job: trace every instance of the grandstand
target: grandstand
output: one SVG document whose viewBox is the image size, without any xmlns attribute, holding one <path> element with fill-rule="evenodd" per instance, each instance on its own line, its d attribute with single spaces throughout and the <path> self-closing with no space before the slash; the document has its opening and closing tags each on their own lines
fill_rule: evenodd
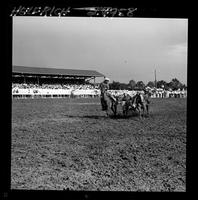
<svg viewBox="0 0 198 200">
<path fill-rule="evenodd" d="M 12 71 L 12 97 L 22 98 L 33 97 L 31 98 L 40 97 L 64 97 L 73 95 L 76 96 L 98 96 L 99 92 L 95 84 L 95 79 L 98 77 L 104 77 L 104 75 L 96 71 L 92 70 L 63 69 L 53 68 L 26 67 L 24 66 L 13 66 Z M 93 83 L 89 83 L 92 79 Z"/>
<path fill-rule="evenodd" d="M 81 83 L 85 82 L 85 80 L 89 80 L 94 79 L 94 81 L 96 77 L 104 77 L 104 75 L 96 71 L 92 70 L 87 70 L 67 69 L 47 68 L 30 67 L 18 66 L 13 66 L 12 71 L 12 75 L 13 81 L 19 81 L 27 83 L 28 82 L 37 82 L 38 84 L 48 82 L 57 82 L 57 77 L 60 80 L 67 82 L 74 83 L 78 82 Z"/>
</svg>

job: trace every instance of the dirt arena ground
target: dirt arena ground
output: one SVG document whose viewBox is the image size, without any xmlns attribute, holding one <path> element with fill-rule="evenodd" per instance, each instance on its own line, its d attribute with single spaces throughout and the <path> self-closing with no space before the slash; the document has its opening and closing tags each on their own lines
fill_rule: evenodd
<svg viewBox="0 0 198 200">
<path fill-rule="evenodd" d="M 151 99 L 150 117 L 141 120 L 136 116 L 132 116 L 128 118 L 108 118 L 102 110 L 99 103 L 99 99 L 89 98 L 82 99 L 23 99 L 19 100 L 15 99 L 12 102 L 12 138 L 11 171 L 11 189 L 57 190 L 112 191 L 186 191 L 186 99 Z"/>
</svg>

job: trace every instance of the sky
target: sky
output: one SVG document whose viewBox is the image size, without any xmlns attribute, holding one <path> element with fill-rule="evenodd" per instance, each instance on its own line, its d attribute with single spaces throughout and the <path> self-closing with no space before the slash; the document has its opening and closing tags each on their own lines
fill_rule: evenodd
<svg viewBox="0 0 198 200">
<path fill-rule="evenodd" d="M 90 17 L 37 17 L 13 16 L 13 56 L 12 61 L 13 65 L 36 67 L 45 67 L 73 69 L 86 69 L 95 70 L 103 74 L 112 81 L 117 81 L 127 83 L 131 80 L 142 81 L 146 84 L 150 81 L 154 81 L 154 70 L 156 70 L 157 80 L 164 80 L 169 83 L 174 77 L 184 84 L 187 84 L 187 75 L 188 19 L 164 18 L 120 18 Z"/>
</svg>

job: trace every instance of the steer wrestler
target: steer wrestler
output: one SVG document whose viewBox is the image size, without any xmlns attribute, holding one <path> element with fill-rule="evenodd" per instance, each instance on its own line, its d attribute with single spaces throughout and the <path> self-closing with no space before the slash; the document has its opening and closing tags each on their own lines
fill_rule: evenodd
<svg viewBox="0 0 198 200">
<path fill-rule="evenodd" d="M 102 111 L 107 111 L 108 107 L 107 102 L 107 92 L 109 89 L 109 83 L 110 79 L 106 77 L 102 83 L 100 85 L 101 96 L 100 97 L 102 109 Z"/>
</svg>

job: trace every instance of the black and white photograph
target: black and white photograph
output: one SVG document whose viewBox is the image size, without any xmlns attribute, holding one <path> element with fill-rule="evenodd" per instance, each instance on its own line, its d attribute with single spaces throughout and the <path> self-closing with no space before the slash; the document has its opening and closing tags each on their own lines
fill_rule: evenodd
<svg viewBox="0 0 198 200">
<path fill-rule="evenodd" d="M 11 148 L 11 190 L 93 191 L 156 192 L 186 192 L 186 146 L 187 124 L 187 92 L 188 18 L 171 18 L 121 17 L 122 13 L 112 17 L 92 16 L 94 9 L 90 10 L 89 16 L 12 16 L 12 75 Z"/>
</svg>

